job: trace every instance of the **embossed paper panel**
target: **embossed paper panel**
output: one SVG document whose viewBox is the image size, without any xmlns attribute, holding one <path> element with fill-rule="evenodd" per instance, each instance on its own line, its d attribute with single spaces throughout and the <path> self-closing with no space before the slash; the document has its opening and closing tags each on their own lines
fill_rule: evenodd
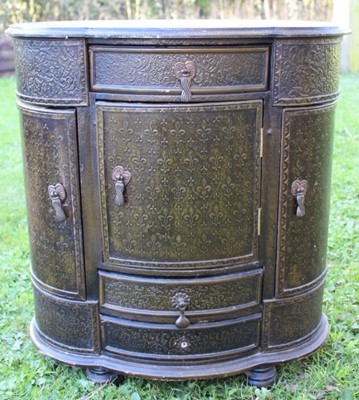
<svg viewBox="0 0 359 400">
<path fill-rule="evenodd" d="M 307 289 L 316 283 L 325 270 L 327 243 L 327 230 L 328 226 L 332 144 L 334 127 L 334 104 L 328 106 L 297 109 L 288 109 L 284 111 L 283 120 L 282 156 L 282 181 L 280 187 L 279 225 L 278 242 L 277 275 L 277 294 L 283 296 Z M 296 216 L 297 203 L 291 192 L 291 184 L 298 179 L 305 179 L 308 183 L 308 188 L 305 197 L 305 215 L 301 217 Z"/>
<path fill-rule="evenodd" d="M 109 105 L 99 104 L 97 108 L 102 219 L 105 261 L 132 263 L 145 265 L 176 264 L 177 268 L 198 265 L 218 265 L 257 259 L 257 212 L 259 197 L 259 181 L 260 169 L 259 144 L 262 101 L 249 102 L 183 106 Z M 115 185 L 111 175 L 112 170 L 118 164 L 131 171 L 132 178 L 125 192 L 125 203 L 122 207 L 115 204 Z"/>
<path fill-rule="evenodd" d="M 58 294 L 73 297 L 82 297 L 84 293 L 84 287 L 82 253 L 82 229 L 79 217 L 81 215 L 78 180 L 76 133 L 76 120 L 74 111 L 30 109 L 21 106 L 24 147 L 25 179 L 27 190 L 28 219 L 30 238 L 32 269 L 35 279 L 48 290 L 52 291 Z M 64 221 L 58 221 L 48 192 L 48 186 L 58 183 L 63 185 L 66 192 L 66 198 L 63 205 L 63 209 L 66 217 Z"/>
<path fill-rule="evenodd" d="M 85 59 L 85 50 L 84 41 L 78 40 L 57 40 L 35 39 L 16 39 L 14 43 L 15 47 L 16 70 L 18 95 L 22 99 L 35 104 L 72 105 L 82 105 L 87 104 L 87 83 Z"/>
<path fill-rule="evenodd" d="M 339 71 L 340 61 L 340 48 L 341 38 L 329 38 L 321 39 L 316 38 L 311 40 L 289 39 L 277 40 L 275 46 L 275 56 L 273 98 L 274 104 L 281 105 L 308 104 L 320 103 L 334 98 L 338 96 Z"/>
<path fill-rule="evenodd" d="M 112 90 L 126 92 L 140 89 L 144 92 L 148 91 L 181 90 L 180 82 L 175 73 L 176 64 L 191 61 L 195 67 L 196 71 L 191 84 L 191 90 L 195 93 L 216 92 L 220 93 L 227 92 L 265 90 L 267 85 L 268 63 L 268 48 L 264 47 L 206 48 L 179 48 L 175 49 L 147 48 L 140 48 L 100 47 L 94 46 L 90 48 L 91 60 L 91 77 L 93 90 Z"/>
</svg>

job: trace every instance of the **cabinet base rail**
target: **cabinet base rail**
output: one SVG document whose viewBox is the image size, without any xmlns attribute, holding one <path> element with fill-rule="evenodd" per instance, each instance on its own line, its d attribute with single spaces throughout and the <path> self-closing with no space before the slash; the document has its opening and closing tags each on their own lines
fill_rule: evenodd
<svg viewBox="0 0 359 400">
<path fill-rule="evenodd" d="M 325 342 L 329 329 L 327 317 L 323 315 L 315 334 L 308 340 L 299 344 L 298 346 L 278 351 L 262 351 L 244 358 L 210 363 L 191 365 L 170 365 L 153 365 L 110 357 L 108 354 L 87 354 L 71 353 L 67 350 L 58 348 L 46 341 L 38 330 L 34 318 L 32 321 L 30 331 L 31 338 L 35 345 L 42 354 L 57 361 L 73 366 L 87 368 L 87 377 L 98 383 L 109 381 L 120 383 L 124 376 L 130 376 L 158 380 L 175 381 L 208 379 L 224 377 L 245 373 L 249 384 L 259 387 L 270 386 L 275 382 L 276 372 L 274 366 L 293 360 L 297 360 L 314 352 Z"/>
</svg>

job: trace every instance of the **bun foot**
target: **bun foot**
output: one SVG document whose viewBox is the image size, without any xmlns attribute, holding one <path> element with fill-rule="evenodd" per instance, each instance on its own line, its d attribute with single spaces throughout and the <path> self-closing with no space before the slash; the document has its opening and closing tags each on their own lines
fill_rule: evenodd
<svg viewBox="0 0 359 400">
<path fill-rule="evenodd" d="M 96 383 L 101 384 L 107 383 L 110 382 L 116 385 L 118 385 L 122 383 L 124 379 L 124 377 L 106 368 L 100 367 L 94 367 L 86 369 L 86 375 L 88 379 Z"/>
<path fill-rule="evenodd" d="M 262 367 L 258 367 L 248 371 L 246 373 L 248 380 L 248 384 L 249 384 L 256 387 L 267 387 L 271 386 L 275 383 L 277 372 L 276 373 L 276 368 L 273 366 L 264 366 Z"/>
</svg>

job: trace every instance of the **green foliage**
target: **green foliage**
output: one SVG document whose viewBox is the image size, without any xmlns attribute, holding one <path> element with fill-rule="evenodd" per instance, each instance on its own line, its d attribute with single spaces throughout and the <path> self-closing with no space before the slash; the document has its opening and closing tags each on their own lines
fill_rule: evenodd
<svg viewBox="0 0 359 400">
<path fill-rule="evenodd" d="M 15 102 L 15 83 L 13 79 L 0 79 L 0 272 L 1 276 L 0 283 L 0 400 L 40 399 L 55 400 L 99 399 L 144 400 L 260 400 L 264 399 L 283 400 L 339 399 L 352 400 L 359 398 L 359 297 L 359 256 L 358 223 L 359 114 L 354 109 L 359 100 L 359 75 L 348 75 L 341 79 L 342 95 L 338 106 L 333 171 L 332 200 L 329 242 L 329 269 L 324 301 L 324 310 L 330 321 L 331 329 L 327 344 L 312 356 L 280 367 L 277 383 L 270 389 L 258 389 L 247 386 L 243 376 L 215 380 L 173 383 L 169 382 L 155 382 L 132 378 L 126 379 L 123 385 L 117 387 L 113 385 L 97 386 L 87 380 L 82 370 L 61 365 L 39 355 L 29 339 L 28 326 L 34 310 L 29 274 L 30 259 L 26 225 L 18 118 Z"/>
</svg>

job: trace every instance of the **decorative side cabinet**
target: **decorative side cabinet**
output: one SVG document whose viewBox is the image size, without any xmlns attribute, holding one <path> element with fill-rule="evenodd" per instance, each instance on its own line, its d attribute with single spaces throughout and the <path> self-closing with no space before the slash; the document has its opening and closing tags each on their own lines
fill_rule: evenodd
<svg viewBox="0 0 359 400">
<path fill-rule="evenodd" d="M 338 94 L 338 69 L 341 37 L 345 32 L 333 26 L 320 24 L 271 26 L 260 23 L 211 21 L 171 22 L 132 22 L 121 21 L 106 23 L 47 23 L 13 25 L 8 32 L 15 40 L 19 108 L 21 112 L 26 185 L 36 314 L 31 326 L 31 338 L 43 354 L 68 364 L 87 367 L 89 377 L 100 382 L 117 374 L 167 380 L 213 378 L 246 372 L 250 383 L 261 387 L 274 382 L 276 364 L 300 358 L 315 351 L 327 337 L 328 323 L 322 312 L 322 298 L 325 275 L 332 142 L 335 104 Z"/>
</svg>

